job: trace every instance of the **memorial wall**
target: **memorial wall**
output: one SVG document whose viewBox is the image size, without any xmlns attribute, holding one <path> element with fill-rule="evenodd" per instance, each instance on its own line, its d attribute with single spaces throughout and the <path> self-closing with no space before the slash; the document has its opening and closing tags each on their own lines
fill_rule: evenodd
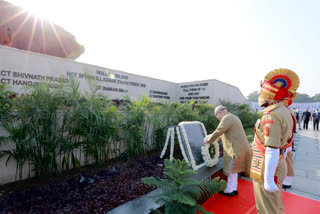
<svg viewBox="0 0 320 214">
<path fill-rule="evenodd" d="M 229 101 L 233 103 L 246 104 L 247 100 L 238 88 L 229 84 L 220 81 L 215 79 L 210 79 L 212 80 L 207 80 L 191 82 L 181 83 L 178 84 L 178 94 L 179 98 L 178 98 L 177 102 L 183 103 L 188 101 L 195 100 L 207 102 L 214 105 L 220 105 L 220 100 Z"/>
<path fill-rule="evenodd" d="M 9 84 L 17 93 L 23 93 L 23 88 L 44 81 L 54 88 L 62 81 L 67 81 L 64 77 L 72 76 L 80 82 L 80 88 L 82 91 L 89 90 L 88 78 L 94 79 L 100 88 L 98 92 L 108 96 L 111 99 L 122 99 L 126 95 L 130 97 L 140 99 L 144 94 L 158 102 L 166 100 L 169 102 L 184 102 L 193 100 L 204 101 L 215 105 L 219 104 L 219 100 L 227 100 L 233 103 L 247 103 L 246 99 L 238 88 L 214 79 L 209 80 L 181 83 L 176 83 L 142 76 L 82 63 L 71 60 L 44 55 L 20 50 L 0 45 L 0 82 Z"/>
<path fill-rule="evenodd" d="M 80 84 L 80 88 L 82 91 L 89 90 L 88 78 L 94 79 L 100 88 L 98 92 L 108 96 L 111 99 L 122 99 L 126 95 L 133 98 L 141 98 L 144 94 L 158 102 L 163 100 L 167 100 L 174 103 L 177 99 L 177 84 L 170 82 L 123 72 L 77 62 L 71 60 L 44 55 L 35 53 L 27 52 L 3 46 L 0 46 L 0 82 L 9 84 L 13 90 L 19 93 L 23 93 L 23 87 L 33 85 L 43 81 L 47 82 L 52 88 L 56 87 L 62 81 L 68 81 L 67 79 L 63 79 L 62 76 L 66 77 L 73 76 Z"/>
</svg>

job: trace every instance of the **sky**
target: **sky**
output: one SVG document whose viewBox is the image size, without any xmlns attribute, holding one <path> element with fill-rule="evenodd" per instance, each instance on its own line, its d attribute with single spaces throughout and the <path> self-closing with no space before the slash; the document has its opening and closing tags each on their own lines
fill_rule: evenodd
<svg viewBox="0 0 320 214">
<path fill-rule="evenodd" d="M 269 71 L 278 68 L 287 68 L 296 72 L 300 78 L 299 93 L 305 93 L 311 96 L 320 92 L 320 21 L 320 1 L 316 0 L 209 0 L 60 0 L 6 0 L 58 25 L 64 28 L 75 36 L 78 42 L 85 46 L 85 51 L 76 61 L 131 73 L 179 83 L 184 82 L 212 79 L 216 79 L 237 86 L 245 96 L 254 91 L 260 91 L 260 82 Z"/>
</svg>

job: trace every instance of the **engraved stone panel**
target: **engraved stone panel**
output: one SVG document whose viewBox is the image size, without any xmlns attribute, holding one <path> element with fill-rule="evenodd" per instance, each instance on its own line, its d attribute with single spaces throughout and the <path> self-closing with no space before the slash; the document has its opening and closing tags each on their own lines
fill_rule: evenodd
<svg viewBox="0 0 320 214">
<path fill-rule="evenodd" d="M 204 165 L 204 162 L 203 157 L 201 151 L 201 147 L 203 143 L 203 140 L 207 134 L 205 129 L 202 123 L 196 121 L 194 122 L 183 122 L 179 123 L 180 133 L 183 146 L 185 153 L 187 157 L 191 163 L 193 169 L 197 169 Z"/>
</svg>

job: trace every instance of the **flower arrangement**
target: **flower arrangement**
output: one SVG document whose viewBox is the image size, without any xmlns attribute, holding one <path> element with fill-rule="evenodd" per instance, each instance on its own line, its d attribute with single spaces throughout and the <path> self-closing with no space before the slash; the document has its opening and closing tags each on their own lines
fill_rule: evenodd
<svg viewBox="0 0 320 214">
<path fill-rule="evenodd" d="M 219 147 L 217 139 L 213 144 L 206 144 L 202 145 L 201 150 L 201 152 L 203 156 L 203 158 L 207 167 L 211 167 L 215 166 L 218 162 L 219 154 Z M 204 138 L 204 142 L 206 142 L 210 139 L 211 135 L 208 135 Z"/>
</svg>

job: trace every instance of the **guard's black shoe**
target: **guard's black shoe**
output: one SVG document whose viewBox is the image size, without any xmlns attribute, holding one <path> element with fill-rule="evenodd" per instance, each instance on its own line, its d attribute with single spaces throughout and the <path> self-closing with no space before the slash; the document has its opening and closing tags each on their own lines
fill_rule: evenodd
<svg viewBox="0 0 320 214">
<path fill-rule="evenodd" d="M 223 192 L 225 191 L 220 191 L 219 193 L 226 196 L 233 197 L 234 196 L 234 192 L 228 193 Z"/>
<path fill-rule="evenodd" d="M 291 185 L 284 185 L 283 183 L 282 188 L 287 189 L 287 188 L 291 188 Z"/>
<path fill-rule="evenodd" d="M 238 195 L 238 191 L 236 190 L 234 191 L 233 192 L 234 195 Z"/>
</svg>

